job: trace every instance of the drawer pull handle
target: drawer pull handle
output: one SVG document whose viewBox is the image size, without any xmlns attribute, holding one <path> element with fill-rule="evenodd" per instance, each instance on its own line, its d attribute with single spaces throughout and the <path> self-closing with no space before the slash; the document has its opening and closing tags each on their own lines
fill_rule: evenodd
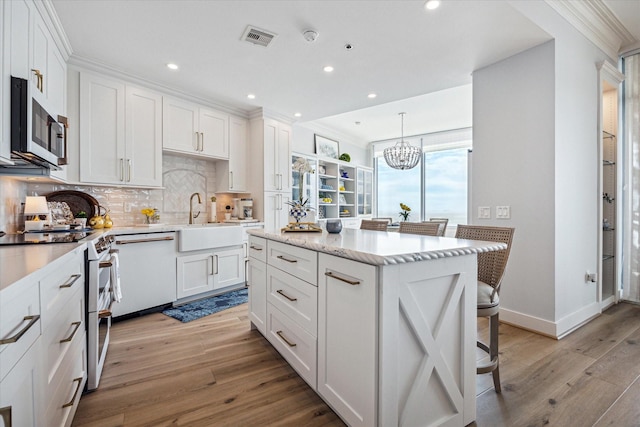
<svg viewBox="0 0 640 427">
<path fill-rule="evenodd" d="M 82 377 L 78 377 L 78 378 L 73 379 L 73 382 L 77 382 L 76 388 L 72 397 L 70 401 L 62 405 L 62 408 L 73 406 L 75 400 L 77 396 L 81 384 L 83 379 Z"/>
<path fill-rule="evenodd" d="M 64 339 L 60 340 L 60 343 L 63 343 L 72 341 L 81 324 L 80 320 L 79 322 L 74 322 L 70 324 L 75 327 L 70 336 Z"/>
<path fill-rule="evenodd" d="M 297 263 L 297 260 L 293 260 L 283 257 L 285 256 L 279 255 L 278 254 L 277 258 L 285 261 L 291 263 Z"/>
<path fill-rule="evenodd" d="M 277 290 L 276 292 L 281 295 L 283 296 L 290 301 L 295 302 L 293 301 L 297 301 L 297 298 L 293 298 L 287 295 L 281 290 Z"/>
<path fill-rule="evenodd" d="M 290 342 L 284 335 L 281 330 L 279 331 L 276 332 L 276 333 L 285 343 L 291 347 L 294 347 L 298 344 Z"/>
<path fill-rule="evenodd" d="M 99 262 L 99 268 L 108 268 L 113 266 L 113 263 L 110 261 Z"/>
<path fill-rule="evenodd" d="M 251 244 L 250 249 L 252 249 L 258 251 L 262 251 L 263 249 L 259 247 L 252 245 Z"/>
<path fill-rule="evenodd" d="M 111 307 L 108 309 L 100 310 L 98 313 L 98 318 L 101 319 L 107 318 L 112 316 L 112 314 Z"/>
<path fill-rule="evenodd" d="M 6 406 L 8 407 L 0 408 L 0 419 L 2 419 L 4 426 L 8 427 L 12 427 L 12 407 L 10 406 Z"/>
<path fill-rule="evenodd" d="M 82 276 L 79 274 L 75 274 L 71 276 L 70 277 L 67 281 L 67 282 L 60 286 L 61 290 L 63 288 L 69 288 Z"/>
<path fill-rule="evenodd" d="M 34 315 L 32 316 L 25 316 L 23 320 L 31 320 L 23 329 L 13 336 L 5 339 L 0 340 L 0 345 L 8 344 L 17 342 L 40 318 L 40 315 Z"/>
<path fill-rule="evenodd" d="M 359 285 L 360 283 L 360 281 L 355 281 L 344 278 L 334 274 L 333 272 L 329 271 L 330 272 L 325 272 L 325 275 L 332 278 L 342 281 L 351 285 Z"/>
</svg>

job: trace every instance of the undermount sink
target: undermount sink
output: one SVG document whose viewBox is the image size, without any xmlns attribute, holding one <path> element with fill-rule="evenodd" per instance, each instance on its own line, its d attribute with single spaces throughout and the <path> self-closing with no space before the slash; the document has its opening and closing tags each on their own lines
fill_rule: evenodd
<svg viewBox="0 0 640 427">
<path fill-rule="evenodd" d="M 220 247 L 242 245 L 242 227 L 237 225 L 213 223 L 211 224 L 191 224 L 186 227 L 181 229 L 178 234 L 179 248 L 180 252 L 215 248 Z"/>
</svg>

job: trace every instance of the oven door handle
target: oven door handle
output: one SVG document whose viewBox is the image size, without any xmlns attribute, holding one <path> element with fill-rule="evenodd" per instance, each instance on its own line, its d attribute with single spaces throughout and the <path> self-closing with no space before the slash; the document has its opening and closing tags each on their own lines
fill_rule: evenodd
<svg viewBox="0 0 640 427">
<path fill-rule="evenodd" d="M 120 245 L 129 244 L 142 243 L 153 242 L 166 241 L 170 241 L 176 239 L 172 236 L 165 236 L 167 237 L 151 238 L 135 240 L 118 240 L 117 239 L 116 244 Z"/>
</svg>

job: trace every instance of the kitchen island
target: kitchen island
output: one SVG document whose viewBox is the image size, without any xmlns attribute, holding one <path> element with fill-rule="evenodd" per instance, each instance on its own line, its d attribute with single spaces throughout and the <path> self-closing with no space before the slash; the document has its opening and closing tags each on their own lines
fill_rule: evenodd
<svg viewBox="0 0 640 427">
<path fill-rule="evenodd" d="M 249 316 L 253 327 L 259 330 L 302 377 L 334 410 L 349 426 L 429 426 L 434 425 L 463 426 L 475 421 L 476 277 L 476 253 L 504 249 L 505 244 L 363 230 L 345 229 L 339 234 L 301 232 L 287 233 L 265 230 L 250 230 L 249 289 Z"/>
</svg>

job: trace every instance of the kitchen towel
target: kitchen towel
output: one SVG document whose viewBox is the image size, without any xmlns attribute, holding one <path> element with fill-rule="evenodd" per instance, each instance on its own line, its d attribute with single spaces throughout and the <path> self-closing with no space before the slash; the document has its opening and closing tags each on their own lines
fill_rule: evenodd
<svg viewBox="0 0 640 427">
<path fill-rule="evenodd" d="M 120 280 L 119 263 L 119 259 L 118 254 L 114 252 L 111 257 L 112 266 L 110 270 L 111 276 L 111 282 L 113 293 L 113 297 L 115 302 L 120 302 L 122 298 L 122 294 Z"/>
</svg>

